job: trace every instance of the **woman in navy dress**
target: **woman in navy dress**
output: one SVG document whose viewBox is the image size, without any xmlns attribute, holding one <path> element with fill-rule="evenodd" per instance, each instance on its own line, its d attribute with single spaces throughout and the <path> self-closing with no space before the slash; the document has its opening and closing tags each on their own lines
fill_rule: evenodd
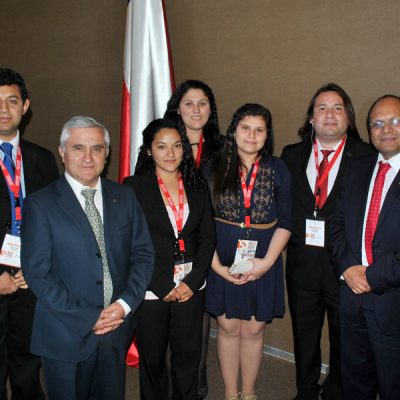
<svg viewBox="0 0 400 400">
<path fill-rule="evenodd" d="M 218 325 L 218 339 L 217 343 L 219 359 L 225 386 L 226 399 L 256 399 L 254 388 L 262 357 L 265 323 L 284 315 L 284 280 L 281 254 L 290 237 L 292 208 L 289 171 L 281 160 L 272 156 L 273 146 L 273 137 L 271 115 L 267 109 L 257 104 L 245 104 L 238 109 L 233 116 L 228 130 L 225 144 L 218 158 L 210 167 L 209 181 L 214 208 L 217 234 L 217 245 L 207 283 L 206 306 L 209 312 L 217 317 Z M 252 265 L 250 270 L 241 274 L 231 274 L 228 269 L 234 262 L 238 240 L 258 241 L 254 258 L 250 258 Z M 241 371 L 243 398 L 238 392 L 238 376 Z"/>
</svg>

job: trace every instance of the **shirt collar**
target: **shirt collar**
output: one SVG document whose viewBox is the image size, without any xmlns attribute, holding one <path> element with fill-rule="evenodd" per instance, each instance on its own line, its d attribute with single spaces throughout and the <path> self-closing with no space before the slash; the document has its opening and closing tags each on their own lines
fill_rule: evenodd
<svg viewBox="0 0 400 400">
<path fill-rule="evenodd" d="M 87 189 L 90 187 L 81 184 L 81 183 L 65 171 L 65 177 L 67 181 L 70 185 L 76 196 L 78 197 L 80 196 L 83 189 Z M 100 176 L 94 188 L 91 189 L 96 189 L 96 195 L 97 193 L 101 194 L 102 187 L 101 185 L 101 181 Z"/>
</svg>

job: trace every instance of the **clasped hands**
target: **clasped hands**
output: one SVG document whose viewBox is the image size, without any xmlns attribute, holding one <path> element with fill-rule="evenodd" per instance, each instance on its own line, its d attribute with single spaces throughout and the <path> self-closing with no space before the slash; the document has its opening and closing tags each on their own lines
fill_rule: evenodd
<svg viewBox="0 0 400 400">
<path fill-rule="evenodd" d="M 263 258 L 254 258 L 247 260 L 252 262 L 253 266 L 250 270 L 241 274 L 230 274 L 227 267 L 223 267 L 224 271 L 223 277 L 230 282 L 239 285 L 244 284 L 248 282 L 257 280 L 267 272 L 271 267 L 271 266 L 267 264 L 266 260 Z"/>
<path fill-rule="evenodd" d="M 371 291 L 371 287 L 370 287 L 366 278 L 366 266 L 360 265 L 356 265 L 350 267 L 344 271 L 343 276 L 345 281 L 352 291 L 356 294 L 361 294 L 366 293 Z"/>
<path fill-rule="evenodd" d="M 124 322 L 125 312 L 122 306 L 118 302 L 114 302 L 104 309 L 103 309 L 101 313 L 93 328 L 94 333 L 97 335 L 103 335 L 112 331 L 116 329 Z"/>
<path fill-rule="evenodd" d="M 194 294 L 192 290 L 183 282 L 181 282 L 181 283 L 169 292 L 167 296 L 165 296 L 163 300 L 166 302 L 175 302 L 173 301 L 182 302 L 180 303 L 185 302 L 190 299 L 193 295 Z"/>
<path fill-rule="evenodd" d="M 25 289 L 29 288 L 24 278 L 21 270 L 20 270 L 13 276 L 6 271 L 1 274 L 0 277 L 0 295 L 4 295 L 11 294 L 15 292 L 19 289 Z"/>
</svg>

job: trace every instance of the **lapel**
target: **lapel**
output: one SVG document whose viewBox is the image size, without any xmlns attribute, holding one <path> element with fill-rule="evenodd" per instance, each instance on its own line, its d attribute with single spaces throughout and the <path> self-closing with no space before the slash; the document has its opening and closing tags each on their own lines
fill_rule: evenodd
<svg viewBox="0 0 400 400">
<path fill-rule="evenodd" d="M 89 240 L 91 245 L 96 247 L 97 250 L 98 248 L 97 242 L 91 227 L 84 211 L 81 206 L 72 189 L 63 175 L 56 183 L 55 191 L 59 196 L 57 200 L 59 206 L 63 211 L 69 218 L 77 227 L 79 231 L 83 233 Z"/>
<path fill-rule="evenodd" d="M 33 174 L 36 170 L 37 158 L 37 154 L 30 149 L 28 151 L 26 142 L 22 139 L 20 140 L 20 144 L 23 166 L 24 180 L 26 196 L 33 191 L 32 183 L 35 178 Z"/>
<path fill-rule="evenodd" d="M 120 199 L 120 195 L 115 193 L 110 187 L 109 182 L 101 177 L 102 188 L 103 208 L 103 216 L 104 234 L 107 254 L 111 254 L 111 245 L 112 241 L 116 238 L 116 229 L 118 229 L 118 223 L 117 223 L 121 205 Z"/>
<path fill-rule="evenodd" d="M 351 162 L 354 156 L 355 145 L 353 140 L 348 137 L 345 145 L 343 149 L 343 153 L 341 159 L 337 175 L 331 191 L 328 196 L 323 208 L 337 197 L 338 194 L 347 169 L 348 164 Z"/>
<path fill-rule="evenodd" d="M 399 204 L 400 198 L 399 200 L 400 194 L 400 171 L 399 171 L 393 181 L 388 191 L 382 206 L 379 216 L 378 223 L 376 229 L 376 233 L 383 224 L 384 219 L 387 214 L 394 204 Z"/>
<path fill-rule="evenodd" d="M 300 165 L 301 171 L 301 178 L 303 182 L 303 186 L 305 189 L 305 193 L 307 197 L 309 197 L 310 203 L 315 202 L 314 192 L 314 188 L 311 188 L 309 182 L 307 175 L 307 168 L 309 160 L 312 150 L 311 142 L 307 141 L 309 142 L 304 143 L 304 147 L 301 153 L 303 156 L 301 160 L 301 167 Z"/>
<path fill-rule="evenodd" d="M 154 215 L 158 215 L 160 216 L 159 220 L 159 224 L 165 228 L 168 231 L 169 235 L 175 238 L 175 234 L 163 199 L 158 185 L 157 178 L 156 174 L 149 175 L 150 183 L 146 188 L 146 192 L 148 188 L 149 194 L 149 198 L 155 200 L 152 202 L 152 206 L 154 209 Z"/>
</svg>

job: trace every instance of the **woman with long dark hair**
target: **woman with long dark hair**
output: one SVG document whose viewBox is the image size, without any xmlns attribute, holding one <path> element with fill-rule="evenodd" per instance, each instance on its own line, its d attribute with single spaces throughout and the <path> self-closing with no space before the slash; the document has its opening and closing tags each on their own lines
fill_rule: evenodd
<svg viewBox="0 0 400 400">
<path fill-rule="evenodd" d="M 201 354 L 201 340 L 205 278 L 209 268 L 214 248 L 214 227 L 208 191 L 206 185 L 195 167 L 189 142 L 183 131 L 173 122 L 163 119 L 159 119 L 150 123 L 143 132 L 143 144 L 140 149 L 134 176 L 127 178 L 124 182 L 133 187 L 139 202 L 146 216 L 155 249 L 155 272 L 144 301 L 137 312 L 137 341 L 139 353 L 139 370 L 141 398 L 148 400 L 167 400 L 169 387 L 165 361 L 168 345 L 170 352 L 172 398 L 178 400 L 195 400 L 197 393 L 197 370 Z"/>
<path fill-rule="evenodd" d="M 211 88 L 203 82 L 198 80 L 186 80 L 178 86 L 168 102 L 166 111 L 164 117 L 176 122 L 183 129 L 187 136 L 191 145 L 196 167 L 201 168 L 220 148 L 221 140 L 215 98 Z"/>
<path fill-rule="evenodd" d="M 174 121 L 184 130 L 190 142 L 196 167 L 201 170 L 203 170 L 208 160 L 214 157 L 221 147 L 221 140 L 215 98 L 211 88 L 203 82 L 198 80 L 186 80 L 178 86 L 168 102 L 165 117 Z M 205 311 L 203 322 L 202 355 L 198 373 L 198 392 L 197 399 L 201 400 L 207 397 L 208 391 L 208 387 L 206 363 L 210 330 L 210 315 Z"/>
<path fill-rule="evenodd" d="M 218 336 L 217 345 L 220 364 L 225 385 L 226 399 L 240 399 L 253 400 L 257 398 L 254 391 L 254 387 L 262 356 L 265 323 L 284 314 L 284 284 L 281 254 L 290 236 L 291 222 L 291 200 L 289 171 L 281 160 L 272 156 L 273 146 L 273 136 L 271 114 L 266 108 L 257 104 L 245 104 L 234 113 L 228 130 L 224 147 L 216 160 L 210 167 L 209 183 L 213 202 L 217 234 L 217 245 L 207 283 L 207 295 L 206 306 L 209 312 L 217 317 L 218 325 Z M 241 374 L 242 394 L 238 391 L 238 380 L 239 370 Z"/>
</svg>

